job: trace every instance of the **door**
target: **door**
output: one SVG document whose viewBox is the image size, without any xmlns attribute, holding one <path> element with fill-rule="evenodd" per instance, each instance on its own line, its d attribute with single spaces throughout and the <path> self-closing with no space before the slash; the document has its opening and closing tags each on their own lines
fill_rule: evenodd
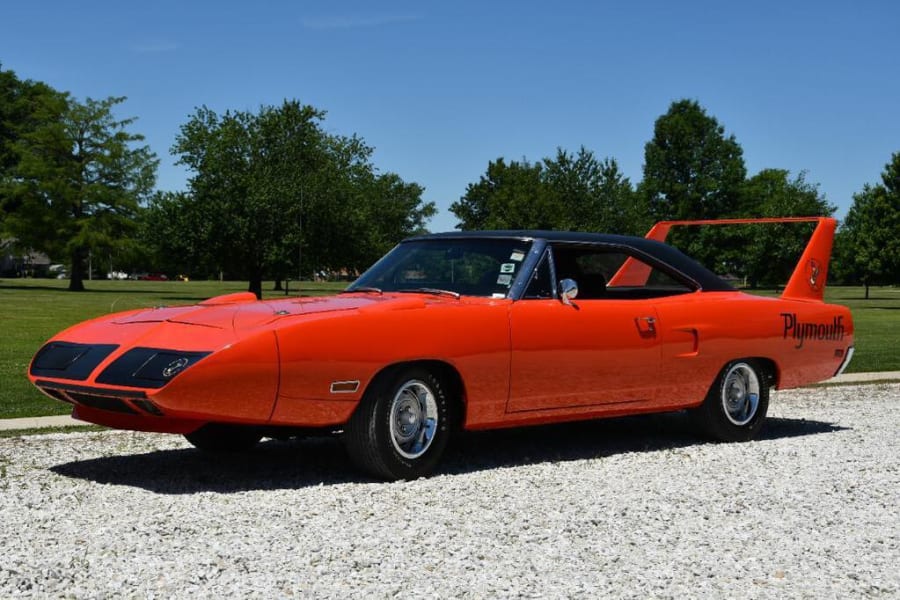
<svg viewBox="0 0 900 600">
<path fill-rule="evenodd" d="M 583 245 L 572 247 L 554 245 L 536 270 L 525 296 L 512 304 L 510 311 L 511 358 L 510 394 L 507 407 L 509 411 L 558 409 L 619 403 L 648 403 L 653 401 L 658 385 L 660 362 L 659 318 L 652 299 L 630 296 L 626 299 L 615 297 L 605 283 L 621 266 L 626 257 L 620 253 L 612 253 L 606 248 Z M 550 281 L 573 278 L 580 287 L 578 295 L 569 305 L 559 299 Z"/>
<path fill-rule="evenodd" d="M 511 308 L 511 378 L 508 411 L 517 411 L 567 408 L 605 404 L 652 402 L 658 383 L 660 356 L 656 313 L 650 301 L 577 300 L 571 305 L 553 300 L 524 300 L 515 302 Z"/>
</svg>

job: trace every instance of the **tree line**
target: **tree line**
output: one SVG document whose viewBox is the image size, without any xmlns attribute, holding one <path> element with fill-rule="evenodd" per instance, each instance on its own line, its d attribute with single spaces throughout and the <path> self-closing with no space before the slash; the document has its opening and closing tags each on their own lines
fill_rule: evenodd
<svg viewBox="0 0 900 600">
<path fill-rule="evenodd" d="M 114 112 L 125 98 L 79 100 L 44 83 L 21 79 L 0 65 L 0 236 L 24 249 L 36 249 L 69 264 L 70 290 L 83 289 L 87 256 L 105 257 L 110 270 L 145 268 L 203 278 L 219 275 L 249 280 L 249 289 L 260 296 L 263 277 L 279 281 L 329 272 L 351 276 L 365 268 L 403 237 L 423 232 L 436 207 L 422 199 L 423 187 L 394 173 L 380 173 L 372 162 L 372 149 L 361 137 L 336 135 L 324 129 L 325 112 L 292 99 L 253 111 L 216 112 L 201 106 L 182 125 L 170 152 L 191 172 L 186 192 L 155 191 L 158 158 L 133 130 L 135 119 L 116 119 Z M 495 159 L 486 170 L 451 207 L 461 229 L 561 229 L 642 235 L 656 220 L 831 215 L 836 210 L 802 172 L 794 176 L 784 169 L 770 168 L 748 177 L 740 144 L 695 100 L 677 100 L 655 121 L 653 137 L 645 146 L 643 180 L 633 185 L 613 157 L 600 158 L 583 146 L 573 153 L 561 148 L 541 161 Z M 868 286 L 900 282 L 900 156 L 897 152 L 886 166 L 880 183 L 862 187 L 839 231 L 831 280 Z M 782 226 L 751 226 L 732 231 L 709 227 L 676 231 L 670 241 L 718 272 L 741 278 L 751 286 L 784 283 L 805 241 Z"/>
<path fill-rule="evenodd" d="M 768 168 L 748 177 L 741 146 L 696 100 L 683 99 L 673 102 L 666 113 L 655 120 L 653 138 L 645 144 L 643 179 L 635 186 L 623 175 L 614 157 L 600 158 L 583 146 L 575 153 L 559 148 L 554 156 L 537 161 L 497 159 L 489 162 L 486 172 L 450 207 L 461 229 L 545 229 L 590 231 L 642 235 L 657 221 L 664 220 L 806 216 L 832 216 L 836 210 L 802 172 L 793 176 L 787 169 Z M 895 153 L 883 171 L 881 184 L 867 185 L 855 195 L 848 214 L 838 231 L 830 277 L 841 284 L 865 284 L 867 298 L 869 285 L 900 283 L 900 153 Z M 668 241 L 718 273 L 732 276 L 752 287 L 784 284 L 790 275 L 813 227 L 792 223 L 788 225 L 752 225 L 735 228 L 689 228 L 673 230 Z"/>
<path fill-rule="evenodd" d="M 280 106 L 262 107 L 258 112 L 230 111 L 220 115 L 205 107 L 196 110 L 182 128 L 171 151 L 194 173 L 189 180 L 189 192 L 156 194 L 145 211 L 141 238 L 153 253 L 154 264 L 167 264 L 176 271 L 225 271 L 250 280 L 249 290 L 260 296 L 264 275 L 281 282 L 292 275 L 310 277 L 325 271 L 361 272 L 404 237 L 424 232 L 426 221 L 437 211 L 432 203 L 421 200 L 424 188 L 393 173 L 378 173 L 371 160 L 372 150 L 361 137 L 327 134 L 321 125 L 326 113 L 295 101 L 286 101 Z"/>
<path fill-rule="evenodd" d="M 426 222 L 436 211 L 434 203 L 422 201 L 423 187 L 389 172 L 379 172 L 371 160 L 373 149 L 358 135 L 345 136 L 328 133 L 323 126 L 325 112 L 293 100 L 251 111 L 227 111 L 221 115 L 205 106 L 197 109 L 182 126 L 170 152 L 191 171 L 186 192 L 154 191 L 158 158 L 132 130 L 135 119 L 117 120 L 112 113 L 125 98 L 80 101 L 41 82 L 19 79 L 14 72 L 0 69 L 0 229 L 5 239 L 13 239 L 20 249 L 38 250 L 69 263 L 70 290 L 83 290 L 89 254 L 120 269 L 152 265 L 154 270 L 203 278 L 223 274 L 231 279 L 249 279 L 249 290 L 260 296 L 263 278 L 311 277 L 323 272 L 341 272 L 351 275 L 367 267 L 401 239 L 424 231 Z"/>
</svg>

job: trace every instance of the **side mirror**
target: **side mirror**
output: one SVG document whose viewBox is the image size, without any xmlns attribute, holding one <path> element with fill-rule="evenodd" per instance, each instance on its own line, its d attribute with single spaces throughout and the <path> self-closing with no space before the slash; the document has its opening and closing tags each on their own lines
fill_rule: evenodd
<svg viewBox="0 0 900 600">
<path fill-rule="evenodd" d="M 571 305 L 571 301 L 577 297 L 578 293 L 578 286 L 576 281 L 567 277 L 559 282 L 560 297 L 562 302 L 567 305 Z"/>
</svg>

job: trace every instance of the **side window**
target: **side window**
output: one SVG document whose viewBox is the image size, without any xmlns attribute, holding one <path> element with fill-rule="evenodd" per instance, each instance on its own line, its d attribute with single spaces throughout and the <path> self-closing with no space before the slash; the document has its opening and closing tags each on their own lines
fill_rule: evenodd
<svg viewBox="0 0 900 600">
<path fill-rule="evenodd" d="M 665 272 L 658 269 L 652 269 L 646 286 L 654 289 L 664 291 L 668 291 L 673 294 L 692 292 L 693 288 L 678 280 Z"/>
<path fill-rule="evenodd" d="M 576 281 L 579 289 L 577 298 L 582 300 L 601 299 L 636 299 L 660 297 L 692 292 L 694 288 L 688 283 L 632 254 L 622 247 L 604 246 L 575 245 L 571 246 L 554 246 L 553 253 L 558 279 L 570 278 Z"/>
<path fill-rule="evenodd" d="M 545 252 L 538 265 L 535 269 L 530 282 L 524 294 L 524 298 L 531 299 L 545 299 L 553 297 L 553 285 L 550 266 L 549 253 Z"/>
</svg>

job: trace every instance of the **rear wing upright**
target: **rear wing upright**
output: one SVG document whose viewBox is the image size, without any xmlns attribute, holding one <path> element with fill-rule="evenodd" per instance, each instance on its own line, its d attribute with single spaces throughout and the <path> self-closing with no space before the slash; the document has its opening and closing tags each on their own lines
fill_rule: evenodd
<svg viewBox="0 0 900 600">
<path fill-rule="evenodd" d="M 644 237 L 664 243 L 672 226 L 709 225 L 730 225 L 780 223 L 815 222 L 817 225 L 782 294 L 782 298 L 804 300 L 822 301 L 837 221 L 830 217 L 785 217 L 781 218 L 746 218 L 707 220 L 662 221 L 655 224 Z M 649 272 L 643 273 L 642 265 L 636 263 L 629 265 L 627 261 L 610 282 L 616 281 L 620 285 L 634 285 L 638 282 L 646 283 Z"/>
</svg>

